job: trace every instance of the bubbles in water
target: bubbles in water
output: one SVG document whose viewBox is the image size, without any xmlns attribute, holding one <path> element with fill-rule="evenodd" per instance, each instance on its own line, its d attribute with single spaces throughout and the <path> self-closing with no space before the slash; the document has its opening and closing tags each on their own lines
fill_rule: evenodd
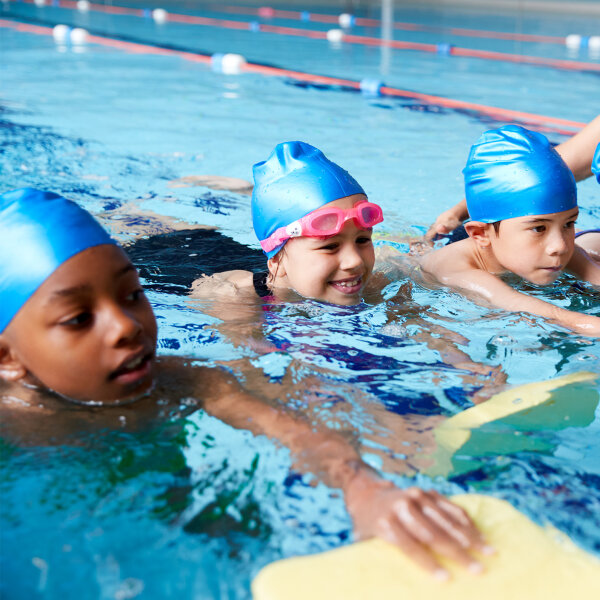
<svg viewBox="0 0 600 600">
<path fill-rule="evenodd" d="M 115 600 L 128 600 L 136 597 L 140 595 L 144 589 L 144 584 L 141 580 L 133 578 L 127 578 L 120 584 L 114 595 Z"/>
<path fill-rule="evenodd" d="M 496 346 L 508 346 L 512 345 L 516 343 L 515 339 L 509 335 L 503 334 L 498 334 L 492 338 L 489 343 L 490 343 Z"/>
</svg>

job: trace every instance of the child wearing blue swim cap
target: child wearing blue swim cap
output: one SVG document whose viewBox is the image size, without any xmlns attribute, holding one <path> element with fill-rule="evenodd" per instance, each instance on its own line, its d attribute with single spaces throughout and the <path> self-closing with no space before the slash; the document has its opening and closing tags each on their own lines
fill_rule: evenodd
<svg viewBox="0 0 600 600">
<path fill-rule="evenodd" d="M 254 230 L 266 255 L 268 270 L 261 274 L 254 274 L 244 271 L 233 271 L 220 274 L 216 278 L 222 283 L 230 284 L 229 290 L 247 292 L 260 297 L 275 295 L 283 298 L 291 291 L 303 296 L 338 305 L 351 305 L 359 303 L 373 269 L 375 258 L 372 240 L 372 228 L 383 220 L 381 208 L 368 200 L 364 190 L 349 173 L 331 161 L 318 149 L 304 142 L 294 141 L 278 144 L 266 161 L 255 164 L 253 168 L 254 186 L 252 197 L 252 218 Z M 199 296 L 213 293 L 214 278 L 210 282 L 205 279 L 195 282 L 193 295 Z"/>
<path fill-rule="evenodd" d="M 575 224 L 578 214 L 575 180 L 571 171 L 543 135 L 515 125 L 509 125 L 483 134 L 472 148 L 464 172 L 467 207 L 472 220 L 465 224 L 468 239 L 451 244 L 424 257 L 421 264 L 423 272 L 439 282 L 475 295 L 493 305 L 507 310 L 529 312 L 546 318 L 585 335 L 600 336 L 600 318 L 563 309 L 541 300 L 516 291 L 498 277 L 504 273 L 513 273 L 534 284 L 545 285 L 553 283 L 564 270 L 584 280 L 600 286 L 600 266 L 581 248 L 575 244 Z"/>
<path fill-rule="evenodd" d="M 439 494 L 414 488 L 401 490 L 377 476 L 343 435 L 293 417 L 244 392 L 234 378 L 219 369 L 194 366 L 177 357 L 155 357 L 157 330 L 153 311 L 140 285 L 137 272 L 127 256 L 94 219 L 78 205 L 58 195 L 33 189 L 22 189 L 0 195 L 0 404 L 3 426 L 24 427 L 38 431 L 76 435 L 89 426 L 117 429 L 139 427 L 148 416 L 156 418 L 175 412 L 180 414 L 183 397 L 190 412 L 199 408 L 236 427 L 277 438 L 301 458 L 307 469 L 322 476 L 326 483 L 342 490 L 358 536 L 380 536 L 410 552 L 415 561 L 439 576 L 445 575 L 431 551 L 453 558 L 473 570 L 481 570 L 480 564 L 468 554 L 470 549 L 486 550 L 482 538 L 464 512 Z M 103 405 L 104 410 L 88 410 Z"/>
<path fill-rule="evenodd" d="M 597 179 L 600 168 L 598 162 L 600 158 L 600 115 L 589 123 L 580 131 L 564 142 L 556 146 L 555 149 L 572 172 L 577 182 L 584 180 L 595 174 Z M 430 243 L 439 238 L 449 234 L 470 217 L 465 199 L 440 214 L 429 228 L 425 236 L 425 241 Z M 600 241 L 594 245 L 596 255 L 600 256 Z"/>
</svg>

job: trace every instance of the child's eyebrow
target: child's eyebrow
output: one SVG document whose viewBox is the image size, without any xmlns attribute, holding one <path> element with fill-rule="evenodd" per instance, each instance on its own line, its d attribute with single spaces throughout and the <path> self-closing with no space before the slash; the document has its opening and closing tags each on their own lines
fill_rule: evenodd
<svg viewBox="0 0 600 600">
<path fill-rule="evenodd" d="M 55 300 L 63 299 L 67 297 L 79 295 L 88 292 L 92 291 L 92 286 L 88 284 L 82 284 L 84 285 L 75 286 L 54 291 L 45 303 L 46 305 L 51 303 Z M 133 264 L 129 263 L 115 273 L 115 278 L 120 278 L 125 274 L 132 271 L 137 272 L 137 270 Z"/>
<path fill-rule="evenodd" d="M 540 217 L 533 217 L 524 222 L 527 224 L 542 222 L 550 222 L 553 220 L 551 219 L 547 219 Z M 567 219 L 571 219 L 577 217 L 579 213 L 578 209 L 566 217 Z"/>
<path fill-rule="evenodd" d="M 91 291 L 92 287 L 90 285 L 84 284 L 85 285 L 75 286 L 54 291 L 45 303 L 46 305 L 51 303 L 56 300 L 71 296 L 75 296 L 83 293 Z"/>
</svg>

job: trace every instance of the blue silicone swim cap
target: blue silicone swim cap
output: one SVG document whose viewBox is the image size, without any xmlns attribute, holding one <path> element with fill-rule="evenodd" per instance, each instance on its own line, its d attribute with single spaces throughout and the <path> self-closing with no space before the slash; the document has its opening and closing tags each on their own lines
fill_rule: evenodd
<svg viewBox="0 0 600 600">
<path fill-rule="evenodd" d="M 472 147 L 464 171 L 466 200 L 470 218 L 475 221 L 490 223 L 516 217 L 547 214 L 565 211 L 577 207 L 577 197 L 574 176 L 557 152 L 553 149 L 545 136 L 516 125 L 510 125 L 485 132 Z"/>
<path fill-rule="evenodd" d="M 326 204 L 335 200 L 355 194 L 365 194 L 363 188 L 343 169 L 325 157 L 320 150 L 304 142 L 292 141 L 278 144 L 266 161 L 255 164 L 253 168 L 254 186 L 252 197 L 252 215 L 254 231 L 260 241 L 267 239 L 277 229 L 288 225 Z M 285 243 L 266 253 L 269 258 L 278 253 Z"/>
<path fill-rule="evenodd" d="M 598 182 L 600 183 L 600 144 L 598 144 L 593 159 L 591 169 L 593 174 L 595 174 Z"/>
<path fill-rule="evenodd" d="M 106 244 L 117 244 L 90 214 L 75 203 L 53 193 L 29 188 L 24 188 L 0 195 L 0 333 L 4 331 L 11 320 L 44 281 L 63 263 L 73 256 L 90 247 Z"/>
</svg>

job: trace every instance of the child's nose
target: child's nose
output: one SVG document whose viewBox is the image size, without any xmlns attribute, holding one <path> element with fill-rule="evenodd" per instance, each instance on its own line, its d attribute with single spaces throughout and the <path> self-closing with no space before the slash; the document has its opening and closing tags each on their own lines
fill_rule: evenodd
<svg viewBox="0 0 600 600">
<path fill-rule="evenodd" d="M 111 346 L 116 347 L 128 344 L 137 339 L 142 330 L 142 326 L 138 319 L 131 313 L 122 309 L 122 307 L 114 306 L 107 315 L 108 325 L 108 339 Z"/>
<path fill-rule="evenodd" d="M 559 254 L 559 255 L 564 254 L 568 251 L 569 247 L 567 236 L 564 232 L 552 232 L 548 239 L 547 249 L 548 253 L 552 255 Z"/>
<path fill-rule="evenodd" d="M 342 251 L 341 262 L 341 268 L 344 270 L 350 270 L 355 269 L 363 264 L 363 260 L 362 256 L 356 247 L 353 243 L 349 243 L 344 246 Z"/>
</svg>

